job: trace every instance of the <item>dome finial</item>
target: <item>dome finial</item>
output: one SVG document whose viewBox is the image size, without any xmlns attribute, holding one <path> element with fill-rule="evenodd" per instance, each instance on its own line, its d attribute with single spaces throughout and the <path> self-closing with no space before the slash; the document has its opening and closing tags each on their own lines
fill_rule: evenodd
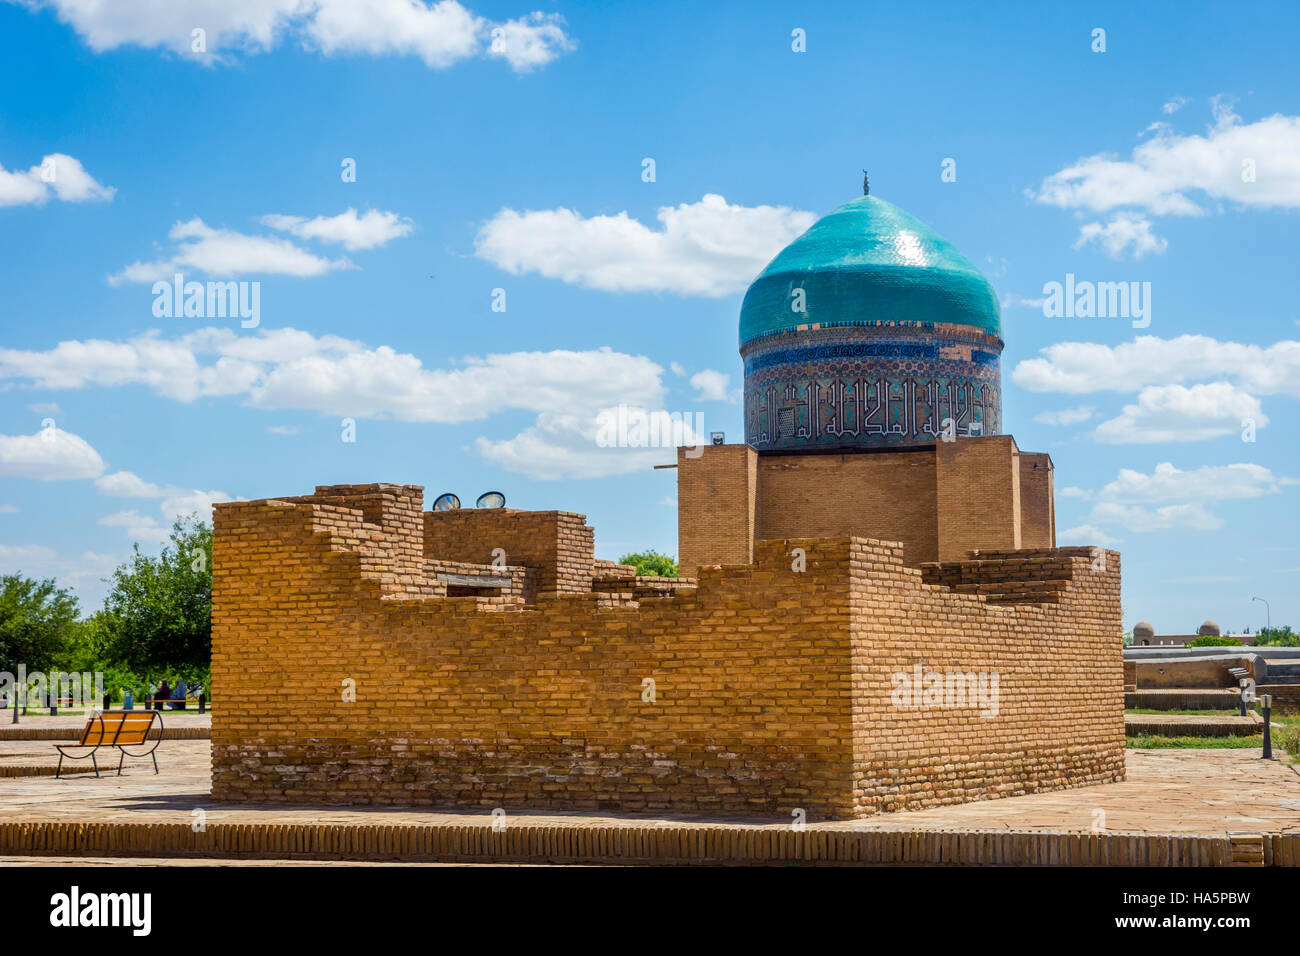
<svg viewBox="0 0 1300 956">
<path fill-rule="evenodd" d="M 864 168 L 863 172 L 864 176 L 863 183 L 863 192 L 864 196 L 869 194 L 869 178 L 866 170 Z"/>
</svg>

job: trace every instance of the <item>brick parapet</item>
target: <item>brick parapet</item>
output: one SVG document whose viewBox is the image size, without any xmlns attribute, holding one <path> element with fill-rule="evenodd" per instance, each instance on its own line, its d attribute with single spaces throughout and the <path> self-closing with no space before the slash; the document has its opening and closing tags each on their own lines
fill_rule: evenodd
<svg viewBox="0 0 1300 956">
<path fill-rule="evenodd" d="M 705 566 L 694 588 L 681 581 L 670 599 L 638 599 L 636 592 L 592 593 L 592 576 L 612 570 L 586 562 L 586 592 L 556 592 L 534 606 L 500 604 L 386 588 L 371 559 L 393 551 L 383 525 L 341 505 L 270 500 L 217 505 L 214 522 L 213 691 L 223 701 L 212 722 L 214 795 L 222 800 L 692 811 L 831 818 L 1114 779 L 1123 773 L 1122 676 L 1118 638 L 1118 560 L 1094 581 L 1076 566 L 1059 605 L 1003 607 L 923 581 L 922 571 L 904 566 L 902 544 L 860 539 L 796 539 L 757 542 L 753 564 Z M 917 715 L 891 707 L 888 691 L 892 670 L 914 660 L 963 662 L 969 668 L 1003 668 L 1008 715 L 983 724 L 968 713 Z M 1099 642 L 1113 624 L 1114 649 Z M 356 701 L 342 699 L 350 681 Z"/>
</svg>

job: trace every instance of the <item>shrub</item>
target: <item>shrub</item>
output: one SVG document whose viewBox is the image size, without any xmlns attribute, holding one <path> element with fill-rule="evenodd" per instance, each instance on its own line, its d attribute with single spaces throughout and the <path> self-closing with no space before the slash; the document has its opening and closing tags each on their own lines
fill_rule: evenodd
<svg viewBox="0 0 1300 956">
<path fill-rule="evenodd" d="M 634 566 L 638 574 L 645 576 L 677 577 L 679 572 L 676 560 L 672 557 L 651 549 L 642 552 L 626 554 L 619 559 L 619 563 Z"/>
</svg>

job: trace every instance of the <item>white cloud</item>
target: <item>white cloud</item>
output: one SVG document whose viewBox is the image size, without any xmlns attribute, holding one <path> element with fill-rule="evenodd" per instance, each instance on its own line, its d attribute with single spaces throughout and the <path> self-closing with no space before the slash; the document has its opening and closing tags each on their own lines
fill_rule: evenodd
<svg viewBox="0 0 1300 956">
<path fill-rule="evenodd" d="M 122 471 L 103 475 L 95 480 L 96 489 L 103 495 L 115 497 L 160 497 L 165 494 L 165 489 L 152 483 L 144 481 L 132 472 Z"/>
<path fill-rule="evenodd" d="M 0 207 L 13 205 L 42 204 L 53 198 L 67 202 L 110 201 L 116 192 L 114 188 L 101 185 L 88 173 L 77 159 L 61 152 L 45 155 L 40 163 L 25 171 L 7 171 L 0 165 Z"/>
<path fill-rule="evenodd" d="M 1040 357 L 1019 362 L 1011 375 L 1015 384 L 1031 391 L 1079 394 L 1101 391 L 1138 392 L 1147 385 L 1180 383 L 1199 378 L 1223 379 L 1252 394 L 1280 394 L 1300 398 L 1300 341 L 1284 340 L 1267 347 L 1215 340 L 1203 335 L 1183 335 L 1168 340 L 1146 335 L 1116 346 L 1081 342 L 1060 342 L 1040 350 Z"/>
<path fill-rule="evenodd" d="M 489 49 L 489 56 L 504 59 L 517 73 L 529 72 L 552 61 L 564 52 L 576 49 L 576 44 L 563 30 L 563 19 L 559 16 L 534 12 L 524 17 L 493 26 L 490 31 L 491 39 Z"/>
<path fill-rule="evenodd" d="M 686 368 L 679 363 L 674 361 L 670 363 L 670 369 L 674 375 L 681 376 L 686 376 Z"/>
<path fill-rule="evenodd" d="M 16 506 L 11 504 L 0 505 L 0 514 L 8 514 L 19 513 L 20 509 Z"/>
<path fill-rule="evenodd" d="M 178 518 L 196 514 L 199 520 L 211 523 L 211 508 L 214 503 L 235 500 L 225 492 L 216 490 L 207 491 L 170 486 L 162 486 L 144 480 L 132 472 L 122 471 L 104 475 L 94 481 L 97 489 L 104 496 L 134 498 L 161 499 L 159 509 L 165 520 L 165 524 L 152 517 L 133 510 L 119 512 L 100 520 L 100 525 L 122 527 L 132 539 L 156 544 L 168 536 L 171 523 Z"/>
<path fill-rule="evenodd" d="M 1175 113 L 1190 101 L 1189 98 L 1181 96 L 1173 96 L 1162 105 L 1162 112 L 1167 115 L 1171 115 Z"/>
<path fill-rule="evenodd" d="M 1116 479 L 1103 487 L 1097 496 L 1104 501 L 1145 503 L 1194 500 L 1211 501 L 1254 498 L 1279 493 L 1283 487 L 1295 484 L 1295 479 L 1277 477 L 1266 467 L 1251 463 L 1238 463 L 1221 466 L 1205 466 L 1185 471 L 1179 469 L 1169 462 L 1158 463 L 1151 475 L 1131 469 L 1121 469 Z"/>
<path fill-rule="evenodd" d="M 29 410 L 38 415 L 43 416 L 62 416 L 63 411 L 57 402 L 44 402 L 42 403 L 34 403 L 27 406 Z"/>
<path fill-rule="evenodd" d="M 89 585 L 96 585 L 111 574 L 119 562 L 113 556 L 87 551 L 77 556 L 62 556 L 52 549 L 41 545 L 10 545 L 0 544 L 0 574 L 21 571 L 24 575 L 40 579 L 54 578 L 60 586 L 80 590 Z"/>
<path fill-rule="evenodd" d="M 1034 196 L 1038 202 L 1065 208 L 1103 212 L 1133 206 L 1153 215 L 1200 215 L 1207 209 L 1192 196 L 1200 194 L 1211 200 L 1227 200 L 1252 208 L 1300 208 L 1300 117 L 1276 114 L 1245 125 L 1222 98 L 1214 101 L 1214 122 L 1203 135 L 1180 135 L 1165 129 L 1136 147 L 1127 161 L 1105 153 L 1083 158 L 1044 179 Z M 1253 163 L 1254 177 L 1244 176 L 1247 161 Z"/>
<path fill-rule="evenodd" d="M 291 233 L 299 238 L 342 244 L 349 252 L 382 246 L 393 239 L 407 235 L 414 229 L 411 221 L 389 211 L 369 210 L 359 217 L 355 208 L 349 207 L 345 212 L 332 217 L 320 216 L 310 219 L 304 217 L 274 214 L 261 217 L 261 222 L 274 229 Z"/>
<path fill-rule="evenodd" d="M 1099 222 L 1086 223 L 1080 229 L 1079 236 L 1072 248 L 1079 249 L 1090 243 L 1100 246 L 1108 257 L 1114 259 L 1130 258 L 1137 260 L 1151 253 L 1161 254 L 1167 249 L 1168 241 L 1152 233 L 1152 224 L 1146 217 L 1135 213 L 1122 212 L 1114 215 L 1104 224 Z"/>
<path fill-rule="evenodd" d="M 610 423 L 617 419 L 618 409 L 611 407 L 593 415 L 545 413 L 539 415 L 535 424 L 506 440 L 477 439 L 476 446 L 483 459 L 506 470 L 540 480 L 595 478 L 632 473 L 675 461 L 677 445 L 702 445 L 707 437 L 667 411 L 624 406 L 624 418 L 631 426 L 622 437 L 623 441 L 639 442 L 645 439 L 633 438 L 638 420 L 645 421 L 645 433 L 661 435 L 659 447 L 623 447 L 608 443 L 609 437 L 601 431 L 601 415 L 608 415 Z"/>
<path fill-rule="evenodd" d="M 1096 440 L 1107 443 L 1144 443 L 1196 441 L 1240 433 L 1244 420 L 1250 419 L 1258 429 L 1269 424 L 1258 400 L 1227 382 L 1186 386 L 1179 385 L 1149 386 L 1141 391 L 1136 404 L 1125 405 L 1120 415 L 1099 424 L 1094 433 Z"/>
<path fill-rule="evenodd" d="M 354 267 L 347 259 L 331 260 L 319 257 L 283 238 L 247 235 L 230 230 L 212 228 L 197 217 L 185 222 L 178 222 L 169 232 L 169 238 L 178 244 L 167 259 L 150 262 L 134 262 L 110 278 L 110 283 L 170 281 L 176 273 L 190 270 L 219 278 L 230 278 L 250 274 L 314 277 L 333 270 Z"/>
<path fill-rule="evenodd" d="M 295 36 L 304 48 L 327 54 L 418 56 L 429 68 L 441 69 L 475 56 L 499 57 L 520 73 L 545 64 L 576 45 L 564 31 L 561 17 L 536 13 L 500 24 L 477 15 L 454 0 L 219 0 L 112 0 L 18 0 L 33 9 L 51 9 L 98 52 L 128 45 L 157 48 L 207 63 L 228 61 L 234 53 L 268 52 L 285 37 Z M 206 30 L 206 49 L 195 53 L 191 34 L 196 25 Z"/>
<path fill-rule="evenodd" d="M 690 384 L 696 391 L 695 400 L 700 401 L 733 401 L 735 396 L 729 393 L 730 378 L 727 374 L 711 369 L 706 369 L 692 375 L 689 380 Z"/>
<path fill-rule="evenodd" d="M 97 451 L 79 436 L 49 426 L 32 435 L 9 436 L 0 434 L 0 477 L 13 477 L 49 480 L 83 479 L 96 477 L 103 473 L 104 463 Z"/>
<path fill-rule="evenodd" d="M 22 570 L 34 576 L 38 576 L 38 572 L 32 571 L 27 571 L 28 567 L 48 565 L 57 557 L 57 553 L 49 547 L 38 545 L 7 545 L 0 542 L 0 569 Z"/>
<path fill-rule="evenodd" d="M 189 403 L 201 397 L 240 396 L 251 407 L 281 410 L 293 409 L 360 418 L 388 418 L 412 422 L 451 423 L 479 420 L 508 409 L 567 414 L 617 404 L 635 395 L 643 403 L 663 404 L 662 368 L 649 359 L 601 348 L 583 351 L 512 352 L 465 358 L 451 369 L 428 369 L 413 355 L 328 335 L 319 337 L 295 329 L 257 330 L 257 334 L 239 334 L 228 328 L 208 327 L 174 339 L 163 339 L 155 330 L 125 341 L 88 340 L 66 341 L 47 351 L 0 350 L 0 378 L 52 389 L 143 385 L 165 397 Z"/>
<path fill-rule="evenodd" d="M 1103 487 L 1094 496 L 1082 491 L 1077 497 L 1093 497 L 1095 501 L 1083 527 L 1118 525 L 1135 532 L 1149 532 L 1175 530 L 1214 530 L 1223 526 L 1224 520 L 1209 509 L 1208 503 L 1249 499 L 1280 493 L 1283 488 L 1300 483 L 1295 479 L 1276 476 L 1266 467 L 1250 463 L 1239 463 L 1222 466 L 1203 466 L 1190 470 L 1180 470 L 1168 461 L 1157 465 L 1151 474 L 1122 468 L 1116 479 Z"/>
<path fill-rule="evenodd" d="M 520 212 L 505 208 L 482 227 L 475 240 L 476 255 L 515 275 L 532 272 L 588 288 L 617 292 L 669 292 L 686 296 L 720 297 L 742 291 L 776 253 L 815 222 L 814 213 L 773 206 L 746 207 L 728 204 L 722 196 L 707 193 L 698 203 L 661 207 L 656 215 L 663 228 L 655 231 L 625 213 L 587 218 L 568 208 Z"/>
<path fill-rule="evenodd" d="M 299 434 L 302 429 L 298 426 L 268 426 L 266 430 L 270 433 L 282 436 L 291 436 Z"/>
<path fill-rule="evenodd" d="M 1046 300 L 1043 296 L 1035 298 L 1022 296 L 1016 293 L 1008 293 L 1001 296 L 1000 301 L 1001 308 L 1005 311 L 1014 308 L 1022 308 L 1041 309 Z"/>
<path fill-rule="evenodd" d="M 1054 426 L 1066 426 L 1080 423 L 1088 420 L 1096 414 L 1096 409 L 1091 406 L 1079 406 L 1058 410 L 1048 410 L 1037 413 L 1032 420 L 1037 423 Z"/>
<path fill-rule="evenodd" d="M 98 524 L 105 527 L 121 527 L 130 539 L 144 544 L 157 545 L 168 539 L 170 528 L 163 526 L 155 517 L 140 514 L 136 509 L 114 513 L 99 519 Z"/>
<path fill-rule="evenodd" d="M 1058 545 L 1062 547 L 1072 545 L 1093 545 L 1107 547 L 1117 544 L 1119 540 L 1110 535 L 1096 525 L 1085 524 L 1061 531 L 1058 535 Z"/>
<path fill-rule="evenodd" d="M 1116 524 L 1138 533 L 1177 530 L 1216 530 L 1224 525 L 1223 519 L 1213 514 L 1200 502 L 1194 502 L 1161 506 L 1153 508 L 1136 505 L 1126 505 L 1109 502 L 1099 502 L 1093 508 L 1089 517 L 1092 522 L 1100 524 Z"/>
</svg>

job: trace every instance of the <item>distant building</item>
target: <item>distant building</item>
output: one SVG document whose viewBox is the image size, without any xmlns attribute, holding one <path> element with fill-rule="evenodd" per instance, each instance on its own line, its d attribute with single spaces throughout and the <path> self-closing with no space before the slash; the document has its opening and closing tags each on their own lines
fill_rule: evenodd
<svg viewBox="0 0 1300 956">
<path fill-rule="evenodd" d="M 1240 641 L 1244 645 L 1253 644 L 1255 636 L 1248 634 L 1236 634 L 1222 635 L 1220 627 L 1212 620 L 1205 620 L 1194 634 L 1171 634 L 1157 635 L 1149 622 L 1141 621 L 1133 627 L 1133 646 L 1161 646 L 1180 647 L 1185 646 L 1199 637 L 1209 636 L 1218 637 L 1222 636 Z"/>
</svg>

